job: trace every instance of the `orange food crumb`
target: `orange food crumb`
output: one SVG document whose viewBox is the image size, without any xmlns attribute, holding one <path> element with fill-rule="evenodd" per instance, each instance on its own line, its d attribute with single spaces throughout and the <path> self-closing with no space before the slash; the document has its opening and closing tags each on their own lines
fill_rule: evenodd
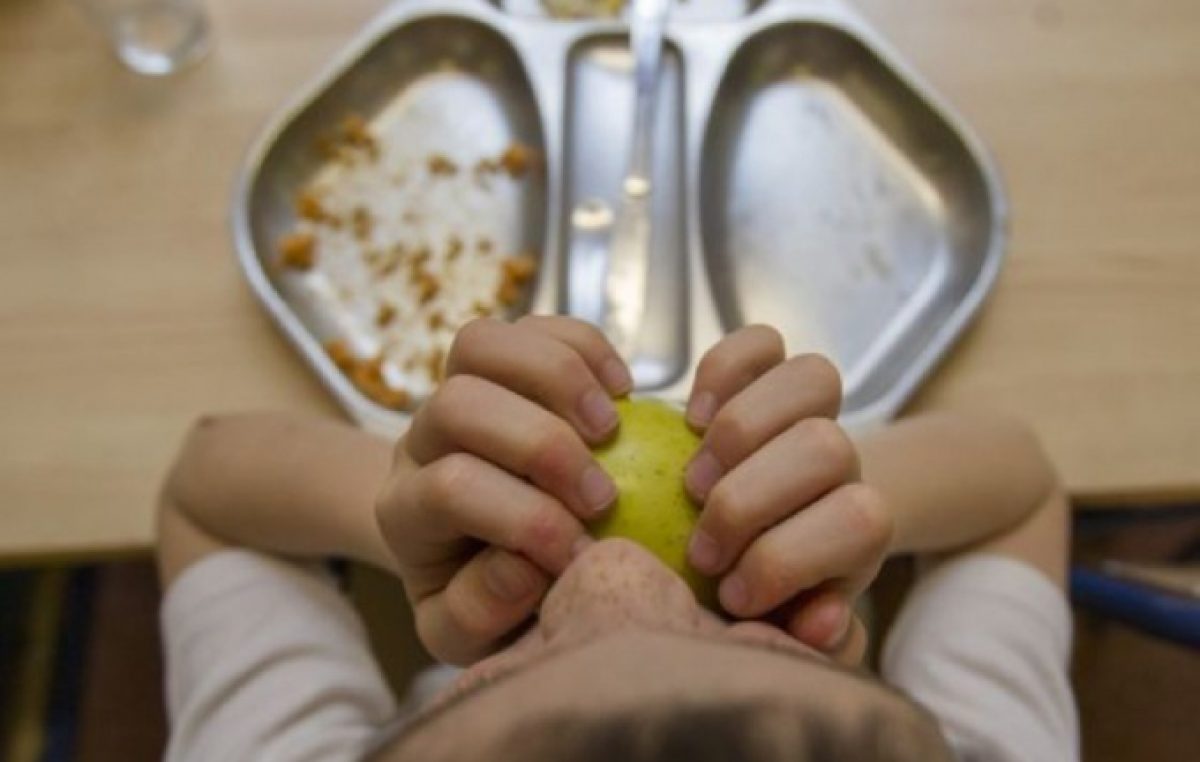
<svg viewBox="0 0 1200 762">
<path fill-rule="evenodd" d="M 502 264 L 502 270 L 505 278 L 519 284 L 526 283 L 537 271 L 537 262 L 533 257 L 526 255 L 522 256 L 506 258 Z"/>
<path fill-rule="evenodd" d="M 440 281 L 434 276 L 423 270 L 418 276 L 416 283 L 418 294 L 418 300 L 421 305 L 425 305 L 438 295 L 440 291 L 441 287 Z"/>
<path fill-rule="evenodd" d="M 383 360 L 382 354 L 369 359 L 357 362 L 350 370 L 348 374 L 355 386 L 372 400 L 384 407 L 395 410 L 403 410 L 409 405 L 410 395 L 403 389 L 395 389 L 388 385 L 383 376 L 382 370 Z"/>
<path fill-rule="evenodd" d="M 396 310 L 394 306 L 385 302 L 379 306 L 376 316 L 376 324 L 380 327 L 385 327 L 393 321 L 396 315 Z"/>
<path fill-rule="evenodd" d="M 324 208 L 318 196 L 310 190 L 303 190 L 297 194 L 295 202 L 296 211 L 299 217 L 318 223 L 325 221 L 328 217 L 328 213 Z"/>
<path fill-rule="evenodd" d="M 327 354 L 338 368 L 345 373 L 349 374 L 357 363 L 356 359 L 344 341 L 340 339 L 335 339 L 325 343 L 324 347 Z"/>
<path fill-rule="evenodd" d="M 323 157 L 347 164 L 354 164 L 357 153 L 364 152 L 372 161 L 379 158 L 379 144 L 370 132 L 366 120 L 358 113 L 351 113 L 344 118 L 333 135 L 322 135 L 316 139 L 316 148 Z"/>
<path fill-rule="evenodd" d="M 421 281 L 430 276 L 425 269 L 425 265 L 431 257 L 431 253 L 428 247 L 422 246 L 408 258 L 407 263 L 409 270 L 409 279 L 415 286 L 419 286 Z"/>
<path fill-rule="evenodd" d="M 499 162 L 500 166 L 513 178 L 524 176 L 533 166 L 538 159 L 537 152 L 521 143 L 513 143 L 500 155 Z"/>
<path fill-rule="evenodd" d="M 278 241 L 278 249 L 280 256 L 280 262 L 284 267 L 304 271 L 310 270 L 315 262 L 315 240 L 313 234 L 299 232 L 286 235 Z"/>
<path fill-rule="evenodd" d="M 458 165 L 443 153 L 435 153 L 428 156 L 427 165 L 430 173 L 434 175 L 455 175 L 458 171 Z"/>
<path fill-rule="evenodd" d="M 444 327 L 446 323 L 444 316 L 440 311 L 435 311 L 430 314 L 428 318 L 428 325 L 430 330 L 437 331 Z"/>
<path fill-rule="evenodd" d="M 409 406 L 410 400 L 410 396 L 407 391 L 400 389 L 394 389 L 387 385 L 367 393 L 371 398 L 382 406 L 395 411 L 403 411 Z"/>
<path fill-rule="evenodd" d="M 366 121 L 360 114 L 352 113 L 346 116 L 341 125 L 342 137 L 347 144 L 369 150 L 375 147 L 376 143 L 374 136 L 370 132 Z"/>
<path fill-rule="evenodd" d="M 496 292 L 496 299 L 502 305 L 507 306 L 511 306 L 519 300 L 520 296 L 520 287 L 514 282 L 506 278 L 501 280 Z"/>
<path fill-rule="evenodd" d="M 442 382 L 444 375 L 444 369 L 443 364 L 444 354 L 441 349 L 436 349 L 427 357 L 427 368 L 430 378 L 436 382 Z"/>
</svg>

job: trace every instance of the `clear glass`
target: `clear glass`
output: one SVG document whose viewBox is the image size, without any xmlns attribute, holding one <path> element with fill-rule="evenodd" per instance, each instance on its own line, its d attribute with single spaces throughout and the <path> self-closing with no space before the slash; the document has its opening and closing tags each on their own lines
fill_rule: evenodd
<svg viewBox="0 0 1200 762">
<path fill-rule="evenodd" d="M 107 37 L 117 57 L 132 70 L 145 75 L 159 76 L 171 74 L 202 58 L 209 49 L 209 23 L 201 0 L 74 0 Z"/>
</svg>

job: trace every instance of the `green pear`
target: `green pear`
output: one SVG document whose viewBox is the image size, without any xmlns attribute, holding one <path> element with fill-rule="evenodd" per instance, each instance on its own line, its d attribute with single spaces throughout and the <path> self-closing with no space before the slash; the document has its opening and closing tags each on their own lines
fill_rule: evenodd
<svg viewBox="0 0 1200 762">
<path fill-rule="evenodd" d="M 594 451 L 596 459 L 615 481 L 619 494 L 617 501 L 604 518 L 592 524 L 591 533 L 595 538 L 620 537 L 639 542 L 688 583 L 701 604 L 715 610 L 717 606 L 716 582 L 692 569 L 686 558 L 687 546 L 700 511 L 685 490 L 683 478 L 686 465 L 699 446 L 701 440 L 686 424 L 683 414 L 669 404 L 654 399 L 616 400 L 620 423 L 617 436 Z"/>
</svg>

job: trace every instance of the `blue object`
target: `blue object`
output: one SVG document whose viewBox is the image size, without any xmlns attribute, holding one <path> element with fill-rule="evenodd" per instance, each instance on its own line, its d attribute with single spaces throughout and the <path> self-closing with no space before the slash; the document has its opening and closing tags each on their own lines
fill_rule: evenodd
<svg viewBox="0 0 1200 762">
<path fill-rule="evenodd" d="M 1117 620 L 1165 639 L 1200 650 L 1200 601 L 1160 590 L 1150 586 L 1118 578 L 1102 572 L 1076 566 L 1071 572 L 1070 584 L 1072 600 L 1078 605 L 1095 613 Z"/>
</svg>

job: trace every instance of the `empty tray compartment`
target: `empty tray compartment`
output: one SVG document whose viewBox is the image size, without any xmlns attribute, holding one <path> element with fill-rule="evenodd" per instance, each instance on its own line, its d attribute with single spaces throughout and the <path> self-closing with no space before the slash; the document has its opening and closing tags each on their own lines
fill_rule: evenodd
<svg viewBox="0 0 1200 762">
<path fill-rule="evenodd" d="M 952 123 L 922 93 L 851 32 L 823 23 L 790 20 L 758 31 L 740 44 L 722 78 L 705 132 L 700 174 L 700 226 L 705 266 L 724 330 L 759 321 L 780 327 L 791 351 L 823 351 L 844 373 L 847 411 L 865 409 L 902 387 L 905 397 L 973 311 L 994 274 L 1000 253 L 992 187 L 975 155 Z"/>
</svg>

